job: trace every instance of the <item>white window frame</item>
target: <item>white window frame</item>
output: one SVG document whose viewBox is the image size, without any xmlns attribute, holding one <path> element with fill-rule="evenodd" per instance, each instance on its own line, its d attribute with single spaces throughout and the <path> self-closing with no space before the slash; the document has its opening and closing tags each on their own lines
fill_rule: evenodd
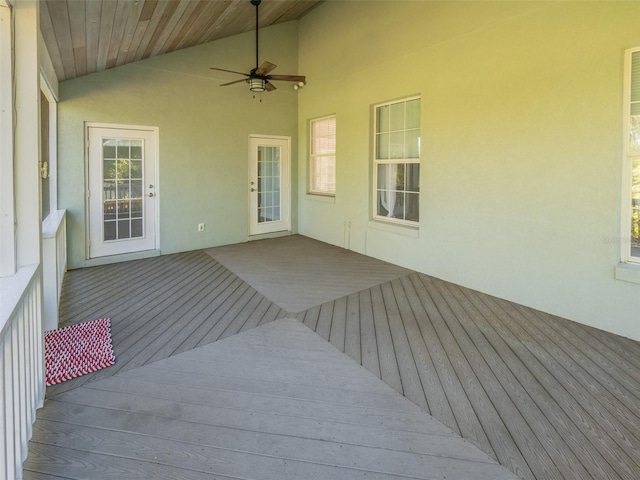
<svg viewBox="0 0 640 480">
<path fill-rule="evenodd" d="M 41 91 L 46 98 L 49 104 L 49 139 L 41 139 L 42 142 L 47 141 L 49 145 L 49 156 L 48 173 L 50 182 L 49 187 L 50 191 L 49 196 L 50 214 L 57 211 L 57 115 L 58 99 L 55 95 L 41 67 L 40 76 L 40 81 Z M 47 219 L 42 218 L 43 222 Z"/>
<path fill-rule="evenodd" d="M 632 215 L 632 160 L 640 158 L 640 152 L 632 154 L 630 150 L 631 112 L 632 57 L 634 53 L 640 52 L 640 47 L 635 48 L 629 49 L 625 52 L 624 100 L 623 113 L 623 152 L 622 193 L 620 246 L 621 244 L 621 262 L 629 264 L 640 265 L 640 256 L 632 256 L 631 251 L 632 244 L 630 231 Z"/>
<path fill-rule="evenodd" d="M 314 141 L 315 137 L 313 133 L 315 123 L 333 120 L 336 130 L 334 137 L 337 137 L 337 127 L 336 114 L 329 115 L 309 120 L 309 162 L 308 189 L 308 193 L 312 195 L 321 195 L 334 197 L 336 193 L 336 161 L 337 163 L 336 151 L 323 153 L 314 153 Z M 329 188 L 323 189 L 314 188 L 315 184 L 314 178 L 317 172 L 316 164 L 318 159 L 328 158 L 329 157 L 334 157 L 334 165 L 332 174 L 333 178 L 333 189 Z"/>
<path fill-rule="evenodd" d="M 401 226 L 417 228 L 419 227 L 420 222 L 394 218 L 386 216 L 378 215 L 377 211 L 378 191 L 378 165 L 383 164 L 421 164 L 420 158 L 421 152 L 417 158 L 387 159 L 378 159 L 377 142 L 378 124 L 378 108 L 411 101 L 418 99 L 422 100 L 420 95 L 413 96 L 402 98 L 373 105 L 372 116 L 373 114 L 373 132 L 372 137 L 373 143 L 372 150 L 373 154 L 372 191 L 372 216 L 373 220 L 385 222 Z M 420 192 L 418 191 L 418 200 L 420 197 Z"/>
</svg>

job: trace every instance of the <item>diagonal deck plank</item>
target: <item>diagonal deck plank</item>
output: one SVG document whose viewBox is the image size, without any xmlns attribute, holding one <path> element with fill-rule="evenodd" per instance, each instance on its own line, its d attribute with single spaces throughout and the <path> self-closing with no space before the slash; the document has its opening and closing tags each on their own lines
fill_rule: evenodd
<svg viewBox="0 0 640 480">
<path fill-rule="evenodd" d="M 438 371 L 439 378 L 445 391 L 447 399 L 454 414 L 456 423 L 463 437 L 468 439 L 484 451 L 497 458 L 496 445 L 492 445 L 481 423 L 478 418 L 466 393 L 466 386 L 463 378 L 459 377 L 444 343 L 440 338 L 434 325 L 434 321 L 443 324 L 444 320 L 421 280 L 417 275 L 411 275 L 410 280 L 417 296 L 413 306 L 425 344 L 435 359 L 434 363 Z M 523 466 L 517 473 L 523 478 L 529 468 Z"/>
<path fill-rule="evenodd" d="M 204 400 L 213 392 L 225 398 L 245 401 L 258 411 L 262 402 L 280 416 L 288 411 L 306 425 L 307 419 L 328 420 L 334 408 L 340 424 L 361 423 L 368 414 L 380 419 L 373 402 L 382 398 L 366 392 L 368 387 L 340 375 L 325 374 L 316 387 L 309 385 L 300 369 L 332 369 L 336 358 L 320 360 L 317 345 L 297 342 L 305 335 L 289 331 L 290 346 L 281 345 L 278 332 L 256 327 L 288 316 L 282 304 L 292 307 L 293 317 L 359 364 L 395 391 L 403 393 L 417 410 L 426 412 L 523 479 L 637 479 L 640 471 L 640 343 L 452 284 L 298 236 L 214 249 L 70 272 L 65 280 L 61 314 L 66 323 L 112 315 L 114 343 L 121 365 L 48 389 L 47 395 L 58 408 L 68 408 L 75 389 L 82 389 L 82 398 L 97 402 L 110 391 L 159 398 L 158 409 L 170 411 L 172 403 L 195 401 L 217 409 L 221 404 Z M 199 346 L 216 346 L 222 338 L 233 340 L 242 331 L 247 345 L 260 355 L 268 345 L 279 344 L 261 364 L 249 364 L 230 349 L 204 360 Z M 131 273 L 137 287 L 126 289 L 112 279 Z M 48 444 L 39 455 L 51 459 L 65 451 Z M 269 381 L 281 386 L 276 397 L 268 393 Z M 170 359 L 161 370 L 148 363 Z M 198 360 L 201 369 L 190 370 L 188 362 Z M 356 478 L 336 469 L 336 478 Z M 123 419 L 143 414 L 123 411 Z M 108 469 L 99 457 L 88 460 Z M 367 472 L 387 479 L 389 472 Z M 355 403 L 344 403 L 350 394 L 356 395 Z M 200 478 L 198 471 L 179 478 Z M 265 278 L 272 286 L 261 291 Z M 406 420 L 409 412 L 394 413 Z M 219 374 L 218 369 L 227 369 L 228 377 Z M 293 356 L 289 348 L 302 348 Z M 94 413 L 110 407 L 102 404 Z M 251 376 L 240 371 L 250 367 Z"/>
<path fill-rule="evenodd" d="M 321 312 L 334 311 L 332 331 L 345 330 L 344 345 L 341 339 L 331 342 L 397 390 L 407 395 L 406 385 L 422 386 L 425 404 L 415 390 L 411 397 L 426 410 L 507 466 L 521 478 L 562 479 L 636 478 L 640 469 L 640 389 L 638 343 L 622 338 L 418 274 L 409 274 L 337 300 L 327 302 L 299 314 L 299 319 L 325 337 L 328 318 L 320 322 Z M 357 320 L 348 335 L 342 324 L 345 301 L 353 303 L 358 297 Z"/>
<path fill-rule="evenodd" d="M 153 298 L 157 298 L 180 279 L 189 277 L 195 273 L 191 264 L 191 260 L 198 257 L 198 252 L 189 254 L 163 257 L 107 266 L 92 267 L 92 276 L 86 279 L 82 269 L 68 272 L 64 278 L 61 301 L 66 303 L 60 308 L 60 324 L 64 326 L 102 316 L 108 311 L 111 316 L 115 307 L 119 312 L 129 308 L 128 302 L 137 301 L 143 296 L 149 295 Z M 163 272 L 171 272 L 171 277 L 162 274 Z M 133 290 L 130 285 L 141 285 Z M 126 282 L 115 280 L 127 278 Z"/>
<path fill-rule="evenodd" d="M 628 466 L 634 464 L 624 450 L 612 449 L 610 443 L 605 440 L 609 431 L 610 439 L 618 444 L 618 433 L 627 429 L 620 424 L 608 424 L 604 431 L 597 427 L 589 416 L 595 413 L 597 417 L 604 416 L 589 402 L 583 402 L 583 406 L 570 400 L 569 395 L 564 394 L 568 388 L 567 382 L 562 384 L 552 377 L 545 375 L 546 371 L 523 345 L 512 340 L 508 343 L 504 336 L 492 328 L 492 322 L 487 319 L 497 314 L 484 304 L 475 292 L 463 290 L 450 284 L 446 286 L 467 310 L 475 313 L 470 328 L 478 328 L 495 349 L 495 354 L 487 349 L 481 349 L 486 356 L 499 355 L 505 365 L 512 371 L 526 392 L 520 394 L 521 401 L 526 402 L 524 410 L 540 408 L 576 454 L 581 456 L 581 461 L 599 478 L 616 478 L 617 474 L 613 469 L 618 469 L 628 478 L 632 478 L 636 474 Z M 497 323 L 497 329 L 505 328 Z M 491 362 L 494 366 L 499 361 L 495 360 Z M 595 423 L 601 423 L 594 417 Z"/>
<path fill-rule="evenodd" d="M 121 371 L 114 376 L 68 391 L 48 400 L 36 421 L 24 478 L 104 479 L 111 478 L 290 480 L 299 479 L 336 480 L 367 479 L 517 480 L 512 473 L 438 422 L 294 319 L 284 319 L 133 370 Z M 253 370 L 265 364 L 270 366 L 267 377 Z M 338 389 L 330 383 L 340 378 L 349 379 Z M 313 361 L 292 362 L 290 358 L 306 358 L 311 351 Z"/>
<path fill-rule="evenodd" d="M 434 357 L 427 347 L 415 312 L 421 308 L 417 304 L 419 300 L 408 278 L 405 277 L 392 282 L 394 293 L 398 299 L 398 305 L 403 323 L 420 378 L 428 410 L 442 420 L 445 424 L 450 426 L 459 432 L 455 418 L 444 389 L 438 375 L 438 369 L 434 363 Z"/>
<path fill-rule="evenodd" d="M 497 354 L 494 348 L 480 333 L 472 317 L 473 310 L 454 297 L 443 282 L 433 281 L 433 287 L 440 295 L 441 301 L 446 302 L 453 315 L 448 322 L 451 331 L 471 367 L 487 395 L 486 399 L 494 405 L 497 414 L 508 422 L 504 425 L 520 450 L 533 452 L 527 459 L 537 477 L 545 473 L 553 472 L 556 476 L 560 474 L 565 478 L 570 475 L 578 475 L 584 479 L 596 474 L 596 478 L 611 476 L 612 470 L 597 452 L 581 448 L 575 454 L 570 444 L 584 440 L 576 428 L 569 432 L 555 429 L 565 421 L 564 417 L 554 415 L 556 404 L 548 403 L 539 408 L 532 398 L 528 396 L 507 364 L 509 358 L 506 352 L 504 358 Z M 559 452 L 553 446 L 566 441 L 570 448 Z M 562 434 L 578 434 L 577 438 L 569 437 L 563 438 Z M 591 461 L 594 454 L 596 461 Z"/>
<path fill-rule="evenodd" d="M 61 311 L 61 324 L 66 325 L 101 317 L 111 317 L 112 334 L 116 364 L 112 367 L 47 388 L 48 397 L 115 374 L 121 370 L 134 368 L 218 339 L 222 335 L 232 335 L 241 329 L 275 320 L 284 312 L 223 266 L 201 251 L 195 251 L 161 257 L 71 271 L 65 277 L 62 295 L 66 306 Z M 245 315 L 243 322 L 238 322 L 239 312 Z"/>
</svg>

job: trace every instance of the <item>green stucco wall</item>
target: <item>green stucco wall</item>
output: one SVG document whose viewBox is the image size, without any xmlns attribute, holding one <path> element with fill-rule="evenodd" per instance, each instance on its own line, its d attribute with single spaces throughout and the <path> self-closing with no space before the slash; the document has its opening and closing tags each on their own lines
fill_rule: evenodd
<svg viewBox="0 0 640 480">
<path fill-rule="evenodd" d="M 308 85 L 299 92 L 299 229 L 300 233 L 609 331 L 640 339 L 640 284 L 615 280 L 614 270 L 620 261 L 621 201 L 623 62 L 625 49 L 640 45 L 640 2 L 488 2 L 342 1 L 325 3 L 303 18 L 299 26 L 299 71 L 308 77 Z M 371 221 L 371 113 L 373 104 L 417 94 L 422 98 L 421 217 L 418 231 Z M 337 116 L 337 193 L 334 202 L 307 195 L 307 120 L 329 114 Z"/>
<path fill-rule="evenodd" d="M 159 169 L 160 249 L 163 254 L 247 241 L 248 234 L 248 135 L 253 134 L 292 136 L 292 160 L 297 156 L 297 94 L 289 83 L 279 83 L 276 91 L 253 96 L 244 83 L 223 88 L 217 85 L 240 78 L 234 75 L 211 71 L 212 66 L 247 72 L 255 62 L 254 33 L 240 35 L 60 83 L 58 165 L 59 189 L 59 208 L 67 209 L 69 264 L 72 269 L 87 265 L 85 187 L 86 164 L 85 147 L 85 122 L 159 127 Z M 279 65 L 275 73 L 297 73 L 297 21 L 263 29 L 261 37 L 261 60 L 268 60 Z M 296 194 L 293 195 L 292 224 L 295 230 Z M 206 223 L 206 232 L 197 232 L 197 223 Z M 297 179 L 296 162 L 292 161 L 292 178 Z M 297 191 L 295 180 L 291 190 Z"/>
</svg>

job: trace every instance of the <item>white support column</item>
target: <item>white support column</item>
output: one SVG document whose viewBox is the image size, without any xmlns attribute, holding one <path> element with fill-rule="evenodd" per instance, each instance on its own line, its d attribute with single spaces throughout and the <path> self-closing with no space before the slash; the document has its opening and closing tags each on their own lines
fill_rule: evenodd
<svg viewBox="0 0 640 480">
<path fill-rule="evenodd" d="M 38 164 L 40 156 L 39 137 L 40 124 L 39 119 L 39 105 L 40 93 L 39 82 L 40 76 L 38 56 L 38 34 L 39 30 L 38 13 L 38 2 L 34 0 L 19 0 L 14 7 L 15 43 L 15 96 L 16 122 L 14 151 L 15 185 L 15 205 L 17 225 L 17 267 L 40 263 L 41 251 L 40 181 Z"/>
<path fill-rule="evenodd" d="M 12 103 L 13 81 L 13 71 L 11 46 L 12 42 L 11 11 L 8 5 L 4 1 L 0 0 L 0 277 L 14 275 L 16 271 L 16 252 L 15 229 L 13 149 L 13 110 Z"/>
</svg>

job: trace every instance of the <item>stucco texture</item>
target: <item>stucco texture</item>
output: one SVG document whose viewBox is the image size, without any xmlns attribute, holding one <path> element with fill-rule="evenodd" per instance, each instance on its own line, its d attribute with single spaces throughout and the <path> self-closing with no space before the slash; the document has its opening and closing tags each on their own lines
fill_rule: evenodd
<svg viewBox="0 0 640 480">
<path fill-rule="evenodd" d="M 640 4 L 632 2 L 328 2 L 301 19 L 299 31 L 299 69 L 311 79 L 299 96 L 299 213 L 301 233 L 472 288 L 635 339 L 640 339 L 640 285 L 614 279 L 614 269 L 620 261 L 622 221 L 621 216 L 623 66 L 625 49 L 640 45 Z M 419 230 L 391 226 L 371 220 L 372 105 L 414 95 L 421 95 L 421 189 Z M 335 202 L 322 202 L 306 194 L 307 168 L 305 137 L 309 119 L 335 113 L 337 124 L 337 177 Z"/>
</svg>

